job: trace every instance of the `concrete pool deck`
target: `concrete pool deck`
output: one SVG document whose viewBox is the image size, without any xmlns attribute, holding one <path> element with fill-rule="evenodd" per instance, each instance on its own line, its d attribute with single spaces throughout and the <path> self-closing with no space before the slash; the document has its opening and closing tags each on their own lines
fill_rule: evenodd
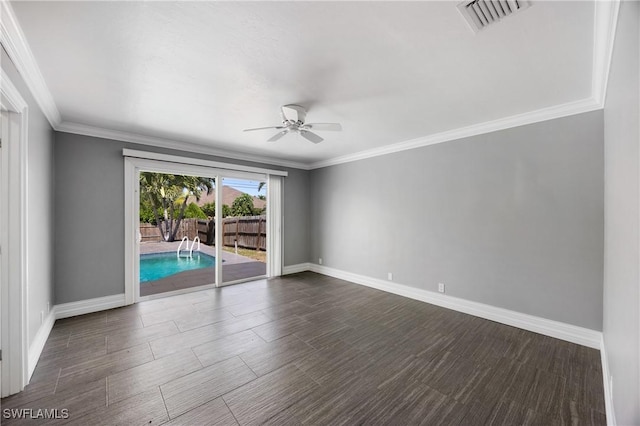
<svg viewBox="0 0 640 426">
<path fill-rule="evenodd" d="M 161 279 L 140 284 L 140 296 L 145 296 L 215 283 L 215 267 L 211 267 L 181 272 Z M 223 267 L 223 283 L 254 277 L 266 275 L 266 264 L 247 257 L 224 251 L 222 255 Z M 140 254 L 147 254 L 167 252 L 176 252 L 180 244 L 179 242 L 150 242 L 140 243 Z M 201 244 L 199 248 L 201 252 L 215 257 L 215 247 Z"/>
</svg>

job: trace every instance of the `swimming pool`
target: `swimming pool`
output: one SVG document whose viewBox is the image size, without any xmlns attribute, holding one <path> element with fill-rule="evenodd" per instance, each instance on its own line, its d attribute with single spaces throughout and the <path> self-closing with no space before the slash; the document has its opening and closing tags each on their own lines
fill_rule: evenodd
<svg viewBox="0 0 640 426">
<path fill-rule="evenodd" d="M 163 252 L 165 253 L 144 254 L 140 256 L 140 283 L 157 280 L 163 278 L 185 271 L 203 268 L 215 267 L 215 257 L 199 252 L 194 252 L 192 258 L 184 257 L 177 257 L 175 252 Z"/>
</svg>

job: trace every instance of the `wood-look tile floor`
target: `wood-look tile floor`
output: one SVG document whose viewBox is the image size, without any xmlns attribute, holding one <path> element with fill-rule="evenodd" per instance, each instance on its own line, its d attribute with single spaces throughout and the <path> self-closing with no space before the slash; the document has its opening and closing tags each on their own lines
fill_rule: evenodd
<svg viewBox="0 0 640 426">
<path fill-rule="evenodd" d="M 204 425 L 266 424 L 285 425 L 387 424 L 466 425 L 503 424 L 522 425 L 606 424 L 599 351 L 313 273 L 304 273 L 149 301 L 131 306 L 57 321 L 47 342 L 31 382 L 22 393 L 3 399 L 1 408 L 68 409 L 69 419 L 31 421 L 36 424 L 67 423 L 82 425 L 127 425 L 131 424 Z M 3 420 L 3 424 L 24 424 L 24 420 Z"/>
</svg>

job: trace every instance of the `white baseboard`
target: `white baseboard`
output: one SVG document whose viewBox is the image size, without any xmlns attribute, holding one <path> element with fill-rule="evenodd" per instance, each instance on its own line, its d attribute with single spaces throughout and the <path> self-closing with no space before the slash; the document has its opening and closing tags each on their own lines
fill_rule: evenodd
<svg viewBox="0 0 640 426">
<path fill-rule="evenodd" d="M 497 307 L 441 294 L 396 283 L 390 283 L 386 281 L 311 263 L 309 270 L 319 273 L 380 290 L 443 307 L 530 331 L 567 341 L 596 349 L 600 349 L 602 333 L 598 331 Z"/>
<path fill-rule="evenodd" d="M 30 380 L 49 336 L 56 320 L 79 315 L 120 307 L 125 305 L 125 298 L 124 294 L 115 295 L 62 304 L 54 306 L 45 319 L 28 350 L 28 380 Z"/>
<path fill-rule="evenodd" d="M 285 266 L 283 267 L 282 274 L 285 275 L 297 273 L 311 270 L 312 264 L 310 263 L 302 263 L 298 264 Z"/>
<path fill-rule="evenodd" d="M 33 342 L 30 346 L 28 352 L 28 379 L 30 380 L 52 329 L 56 319 L 55 314 L 55 308 L 51 310 L 38 330 L 36 334 Z"/>
<path fill-rule="evenodd" d="M 86 300 L 55 305 L 55 318 L 60 319 L 80 315 L 91 313 L 114 308 L 121 307 L 126 305 L 124 292 L 123 294 L 121 294 L 90 299 Z"/>
<path fill-rule="evenodd" d="M 610 379 L 611 375 L 609 370 L 609 366 L 604 337 L 601 340 L 600 350 L 603 379 L 604 394 L 607 423 L 608 426 L 616 426 L 615 414 L 614 410 L 612 388 L 611 389 Z"/>
<path fill-rule="evenodd" d="M 354 283 L 454 310 L 574 343 L 600 350 L 602 366 L 607 425 L 616 426 L 615 415 L 613 409 L 613 397 L 609 383 L 609 366 L 602 333 L 597 331 L 476 302 L 470 301 L 396 283 L 389 282 L 312 263 L 303 263 L 283 267 L 283 275 L 309 271 L 345 280 Z M 29 350 L 29 377 L 31 377 L 48 337 L 56 319 L 60 319 L 125 306 L 125 294 L 115 295 L 56 305 L 45 320 Z"/>
</svg>

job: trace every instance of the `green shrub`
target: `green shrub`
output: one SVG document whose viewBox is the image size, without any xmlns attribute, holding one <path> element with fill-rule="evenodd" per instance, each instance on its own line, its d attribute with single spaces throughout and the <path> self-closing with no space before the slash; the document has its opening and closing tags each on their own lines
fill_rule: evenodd
<svg viewBox="0 0 640 426">
<path fill-rule="evenodd" d="M 140 205 L 139 218 L 140 216 L 140 222 L 145 223 L 154 224 L 152 225 L 157 225 L 153 211 L 153 209 L 150 202 L 141 200 Z"/>
<path fill-rule="evenodd" d="M 196 203 L 192 202 L 187 205 L 187 206 L 185 210 L 184 217 L 185 218 L 190 218 L 207 219 L 207 216 L 203 211 Z"/>
<path fill-rule="evenodd" d="M 233 216 L 250 216 L 254 214 L 254 210 L 253 199 L 250 195 L 245 193 L 235 199 L 231 207 L 231 212 Z"/>
<path fill-rule="evenodd" d="M 213 202 L 211 203 L 205 203 L 201 208 L 204 213 L 209 217 L 215 217 L 215 203 Z M 228 205 L 224 204 L 223 203 L 222 210 L 222 216 L 223 218 L 231 215 L 231 209 Z"/>
</svg>

